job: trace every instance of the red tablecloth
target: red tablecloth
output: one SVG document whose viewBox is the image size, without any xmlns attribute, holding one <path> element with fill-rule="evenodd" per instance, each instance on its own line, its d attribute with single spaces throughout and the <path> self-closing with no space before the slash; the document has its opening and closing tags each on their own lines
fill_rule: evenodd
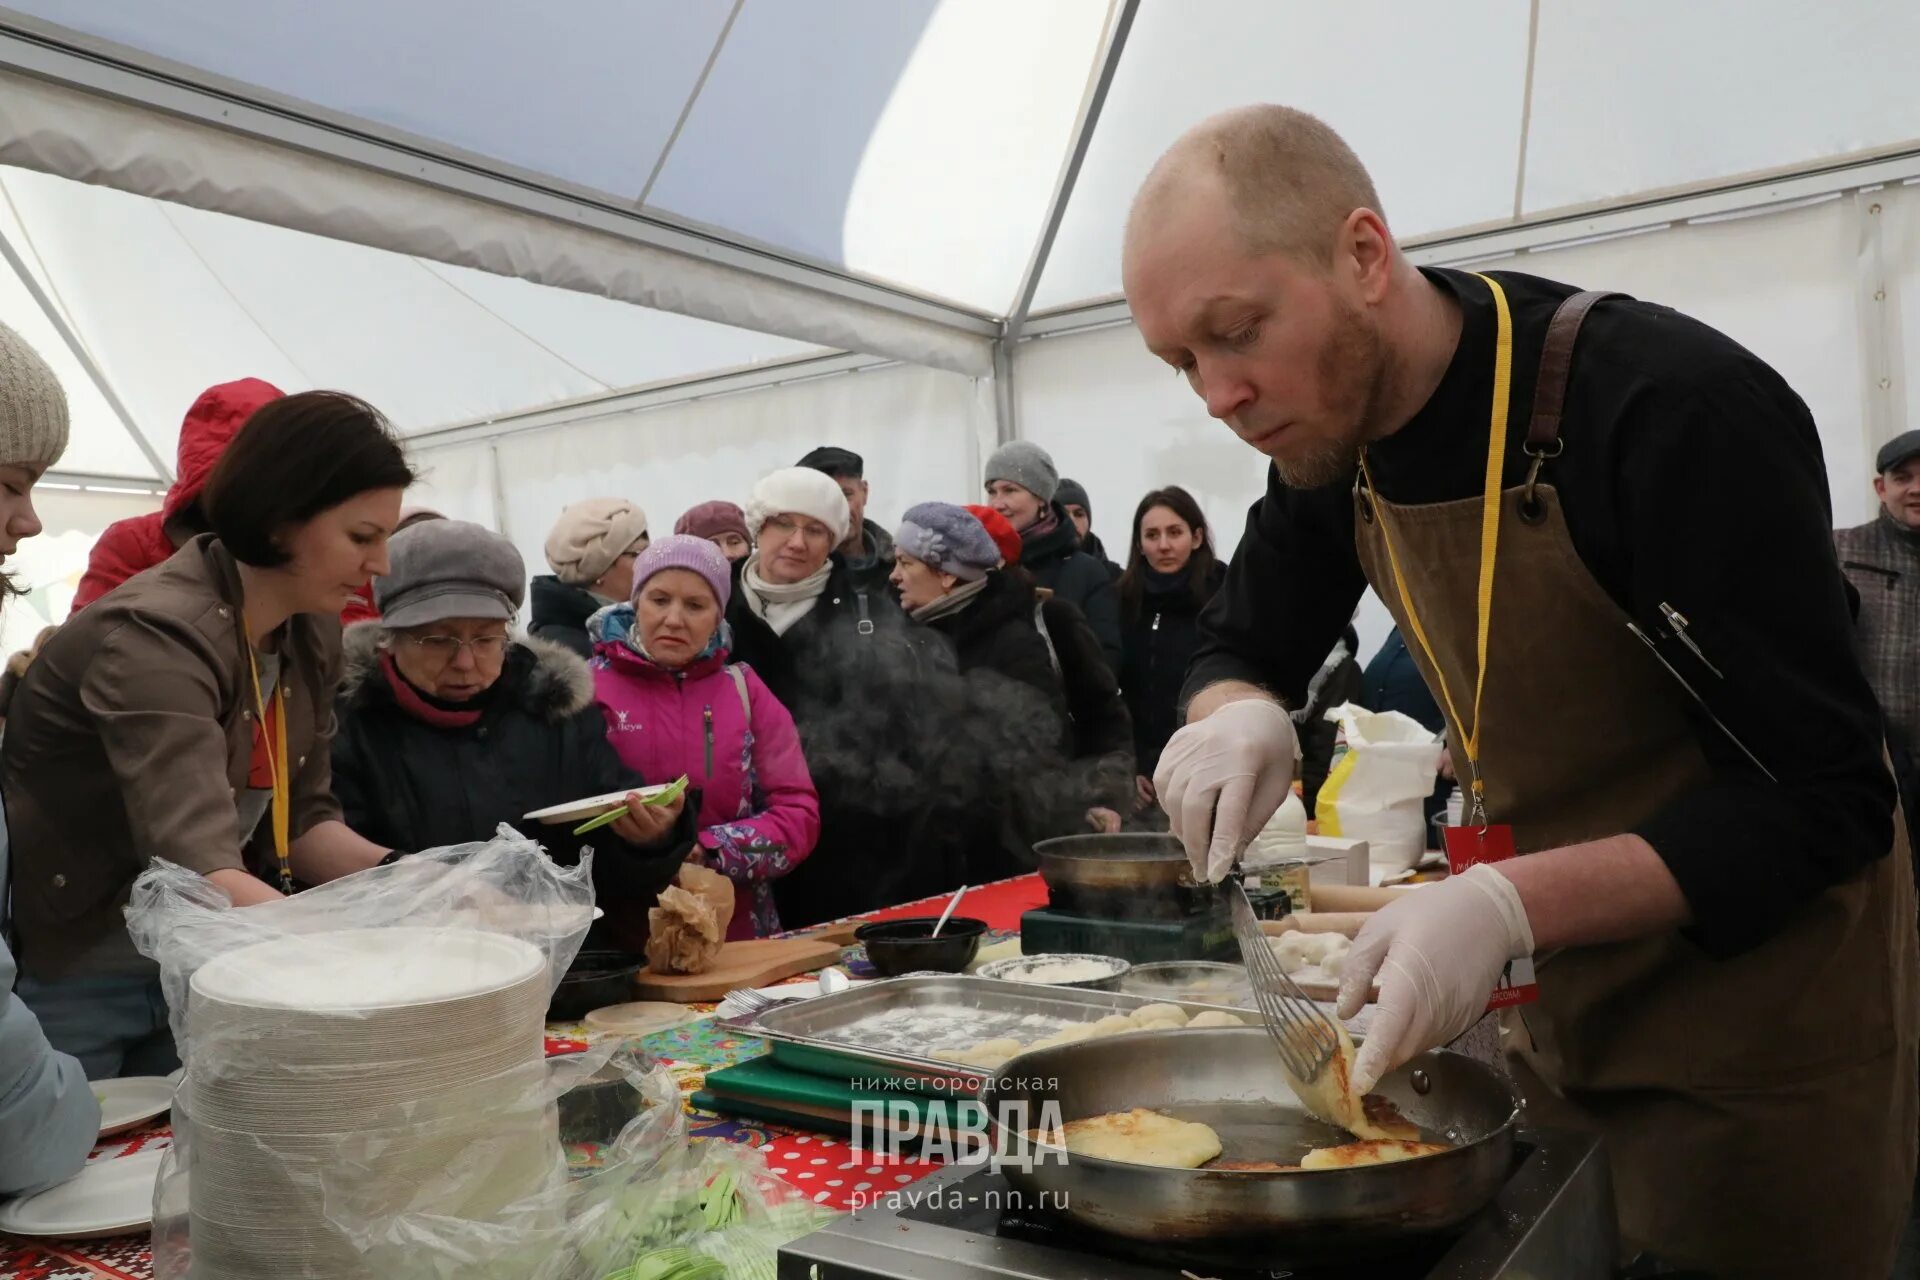
<svg viewBox="0 0 1920 1280">
<path fill-rule="evenodd" d="M 957 908 L 956 915 L 980 919 L 993 929 L 1018 931 L 1021 917 L 1026 910 L 1045 905 L 1048 895 L 1046 887 L 1038 874 L 1029 874 L 970 889 Z M 952 894 L 946 894 L 869 913 L 856 919 L 864 920 L 884 920 L 926 915 L 939 916 Z"/>
<path fill-rule="evenodd" d="M 920 1179 L 939 1165 L 911 1158 L 856 1162 L 848 1141 L 771 1124 L 695 1115 L 695 1139 L 743 1142 L 766 1150 L 772 1171 L 819 1203 L 842 1209 L 866 1196 Z M 146 1234 L 90 1241 L 39 1241 L 0 1235 L 0 1280 L 151 1280 L 152 1264 Z M 684 1096 L 699 1087 L 707 1070 L 760 1052 L 758 1048 L 724 1042 L 725 1031 L 706 1023 L 662 1035 L 685 1043 L 660 1043 L 655 1049 L 679 1080 Z M 1018 930 L 1022 912 L 1045 903 L 1048 893 L 1038 875 L 1028 875 L 971 888 L 955 914 L 980 919 L 996 930 Z M 93 1159 L 110 1158 L 170 1142 L 170 1130 L 163 1124 L 101 1144 Z M 868 913 L 861 921 L 941 914 L 950 894 Z M 549 1035 L 548 1054 L 579 1051 L 585 1043 Z"/>
</svg>

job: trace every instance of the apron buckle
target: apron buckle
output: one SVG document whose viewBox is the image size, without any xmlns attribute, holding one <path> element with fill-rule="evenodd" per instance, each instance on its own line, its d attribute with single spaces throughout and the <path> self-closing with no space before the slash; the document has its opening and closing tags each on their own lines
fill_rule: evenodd
<svg viewBox="0 0 1920 1280">
<path fill-rule="evenodd" d="M 1532 525 L 1537 525 L 1544 521 L 1546 514 L 1545 505 L 1539 499 L 1536 492 L 1540 470 L 1545 460 L 1558 457 L 1564 451 L 1564 440 L 1557 437 L 1540 445 L 1528 440 L 1523 446 L 1523 451 L 1531 460 L 1526 477 L 1524 490 L 1519 503 L 1518 513 L 1523 522 Z"/>
</svg>

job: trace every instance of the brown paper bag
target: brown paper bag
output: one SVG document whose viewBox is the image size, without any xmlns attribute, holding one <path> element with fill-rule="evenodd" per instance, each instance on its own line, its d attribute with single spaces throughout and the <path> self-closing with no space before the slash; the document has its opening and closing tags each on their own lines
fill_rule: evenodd
<svg viewBox="0 0 1920 1280">
<path fill-rule="evenodd" d="M 698 974 L 714 966 L 734 909 L 734 886 L 726 876 L 695 864 L 685 864 L 676 875 L 674 883 L 661 893 L 657 905 L 649 910 L 649 933 L 645 952 L 651 970 L 656 973 Z"/>
</svg>

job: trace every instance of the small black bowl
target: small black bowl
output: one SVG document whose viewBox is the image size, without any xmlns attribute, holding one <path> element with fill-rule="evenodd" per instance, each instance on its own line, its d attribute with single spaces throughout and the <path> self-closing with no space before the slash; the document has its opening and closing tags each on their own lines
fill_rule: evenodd
<svg viewBox="0 0 1920 1280">
<path fill-rule="evenodd" d="M 595 1009 L 631 1001 L 634 975 L 646 967 L 645 956 L 613 950 L 587 950 L 579 953 L 552 995 L 547 1012 L 547 1021 L 576 1021 Z"/>
<path fill-rule="evenodd" d="M 927 916 L 874 922 L 857 927 L 854 938 L 866 948 L 868 959 L 883 976 L 892 977 L 918 970 L 960 972 L 974 959 L 988 925 L 980 919 L 956 917 L 949 919 L 937 938 L 931 936 L 939 917 Z"/>
</svg>

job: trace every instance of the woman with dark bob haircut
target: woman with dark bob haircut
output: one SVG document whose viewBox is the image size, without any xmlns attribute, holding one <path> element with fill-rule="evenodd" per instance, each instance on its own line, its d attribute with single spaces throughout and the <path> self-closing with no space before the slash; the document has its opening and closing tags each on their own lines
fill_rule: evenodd
<svg viewBox="0 0 1920 1280">
<path fill-rule="evenodd" d="M 342 669 L 339 611 L 359 588 L 388 569 L 387 544 L 414 473 L 381 413 L 354 396 L 316 390 L 269 402 L 251 415 L 210 476 L 202 501 L 211 532 L 195 537 L 168 560 L 131 578 L 77 615 L 49 640 L 15 692 L 0 750 L 0 778 L 13 866 L 13 915 L 21 974 L 17 989 L 56 1047 L 79 1058 L 90 1078 L 166 1073 L 178 1064 L 155 964 L 134 950 L 122 914 L 134 878 L 156 857 L 199 872 L 242 907 L 378 864 L 391 852 L 349 831 L 331 794 L 332 708 Z"/>
</svg>

